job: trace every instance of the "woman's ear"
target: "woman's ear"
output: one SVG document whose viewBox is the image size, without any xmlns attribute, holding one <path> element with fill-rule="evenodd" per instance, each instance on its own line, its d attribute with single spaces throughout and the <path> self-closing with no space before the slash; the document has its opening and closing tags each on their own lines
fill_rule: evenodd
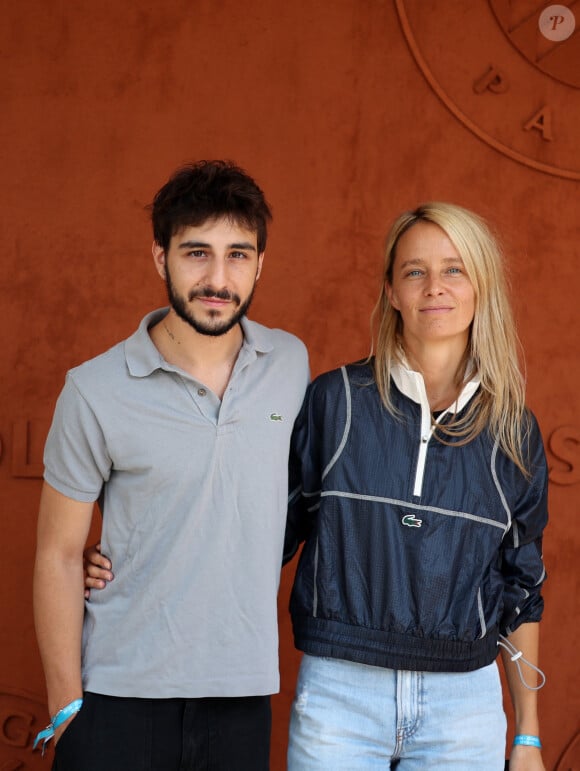
<svg viewBox="0 0 580 771">
<path fill-rule="evenodd" d="M 391 284 L 385 279 L 384 290 L 388 300 L 392 307 L 396 309 L 396 310 L 400 310 L 398 302 L 396 298 L 396 294 Z"/>
</svg>

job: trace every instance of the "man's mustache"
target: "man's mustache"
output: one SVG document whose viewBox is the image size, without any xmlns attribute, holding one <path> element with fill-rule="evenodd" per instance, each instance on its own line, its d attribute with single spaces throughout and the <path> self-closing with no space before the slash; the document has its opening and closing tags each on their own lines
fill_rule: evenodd
<svg viewBox="0 0 580 771">
<path fill-rule="evenodd" d="M 203 287 L 203 288 L 191 290 L 188 296 L 190 302 L 197 297 L 210 298 L 214 298 L 235 303 L 238 306 L 241 302 L 241 298 L 236 294 L 226 289 L 216 290 L 210 287 Z"/>
</svg>

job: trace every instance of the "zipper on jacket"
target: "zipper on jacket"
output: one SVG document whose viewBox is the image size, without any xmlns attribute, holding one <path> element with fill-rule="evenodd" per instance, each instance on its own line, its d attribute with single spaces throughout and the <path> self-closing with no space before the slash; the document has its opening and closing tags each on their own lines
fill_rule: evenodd
<svg viewBox="0 0 580 771">
<path fill-rule="evenodd" d="M 422 492 L 422 487 L 424 476 L 428 446 L 434 430 L 431 420 L 431 414 L 429 408 L 426 409 L 424 404 L 421 404 L 421 431 L 419 449 L 417 461 L 413 494 L 416 497 L 420 497 Z"/>
<path fill-rule="evenodd" d="M 456 401 L 440 414 L 433 423 L 424 381 L 421 374 L 409 369 L 406 361 L 395 365 L 392 370 L 392 377 L 397 387 L 402 393 L 420 406 L 421 410 L 421 426 L 419 450 L 417 460 L 413 493 L 414 497 L 420 497 L 422 493 L 422 488 L 429 442 L 434 432 L 436 426 L 446 414 L 458 412 L 467 404 L 479 387 L 479 381 L 476 377 L 466 383 Z"/>
</svg>

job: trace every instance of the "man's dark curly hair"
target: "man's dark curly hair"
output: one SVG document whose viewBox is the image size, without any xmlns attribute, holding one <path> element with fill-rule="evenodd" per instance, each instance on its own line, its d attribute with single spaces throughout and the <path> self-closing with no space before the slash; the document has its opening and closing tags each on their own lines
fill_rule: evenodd
<svg viewBox="0 0 580 771">
<path fill-rule="evenodd" d="M 255 182 L 245 171 L 229 161 L 219 160 L 204 160 L 180 167 L 157 193 L 150 207 L 154 239 L 167 252 L 172 237 L 183 227 L 199 225 L 211 219 L 225 218 L 256 233 L 258 253 L 265 251 L 267 236 L 267 225 L 272 218 L 271 211 L 262 191 Z"/>
</svg>

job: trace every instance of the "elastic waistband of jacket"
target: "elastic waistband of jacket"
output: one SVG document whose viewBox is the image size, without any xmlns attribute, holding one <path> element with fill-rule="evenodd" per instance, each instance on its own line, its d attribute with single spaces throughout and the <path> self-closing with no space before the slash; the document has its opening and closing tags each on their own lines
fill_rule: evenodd
<svg viewBox="0 0 580 771">
<path fill-rule="evenodd" d="M 498 629 L 491 628 L 485 638 L 472 641 L 462 641 L 419 637 L 349 625 L 337 621 L 307 617 L 293 618 L 295 644 L 298 649 L 310 655 L 341 659 L 390 669 L 439 672 L 462 672 L 476 670 L 493 662 L 498 654 Z"/>
</svg>

